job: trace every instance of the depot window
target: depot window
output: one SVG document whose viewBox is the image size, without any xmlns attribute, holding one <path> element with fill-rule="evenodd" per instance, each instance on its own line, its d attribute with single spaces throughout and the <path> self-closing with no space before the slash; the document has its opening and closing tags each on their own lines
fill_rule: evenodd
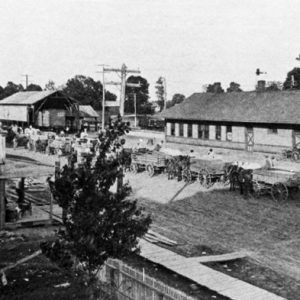
<svg viewBox="0 0 300 300">
<path fill-rule="evenodd" d="M 209 137 L 209 125 L 201 124 L 198 127 L 198 138 L 201 139 L 208 139 Z"/>
<path fill-rule="evenodd" d="M 220 125 L 216 125 L 216 130 L 215 134 L 216 132 L 215 139 L 217 140 L 221 140 L 221 126 Z"/>
<path fill-rule="evenodd" d="M 187 130 L 188 128 L 187 133 L 188 137 L 192 137 L 192 124 L 188 124 L 187 127 L 188 125 Z"/>
<path fill-rule="evenodd" d="M 171 123 L 171 136 L 175 136 L 175 123 Z"/>
<path fill-rule="evenodd" d="M 184 136 L 184 124 L 183 123 L 179 123 L 179 136 Z"/>
<path fill-rule="evenodd" d="M 229 125 L 227 126 L 226 127 L 226 140 L 228 141 L 232 141 L 232 127 L 233 126 Z"/>
<path fill-rule="evenodd" d="M 278 134 L 278 129 L 276 128 L 268 128 L 268 134 Z"/>
</svg>

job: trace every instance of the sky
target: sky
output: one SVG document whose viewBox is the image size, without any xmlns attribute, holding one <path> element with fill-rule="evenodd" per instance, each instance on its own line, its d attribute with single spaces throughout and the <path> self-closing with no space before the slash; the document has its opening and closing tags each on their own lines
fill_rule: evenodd
<svg viewBox="0 0 300 300">
<path fill-rule="evenodd" d="M 151 100 L 156 100 L 155 91 L 155 83 L 160 76 L 166 77 L 168 100 L 177 92 L 188 96 L 195 92 L 202 92 L 204 85 L 215 82 L 221 82 L 226 89 L 231 81 L 238 82 L 243 90 L 253 90 L 257 79 L 284 81 L 288 71 L 300 64 L 296 59 L 300 52 L 300 1 L 296 0 L 138 0 L 22 0 L 6 0 L 0 2 L 0 85 L 5 86 L 8 81 L 25 84 L 24 74 L 29 74 L 29 82 L 45 86 L 49 79 L 53 80 L 57 86 L 65 84 L 68 79 L 80 74 L 102 81 L 99 64 L 106 64 L 114 68 L 120 68 L 124 62 L 129 69 L 140 69 L 142 77 L 146 78 L 150 85 Z M 116 74 L 105 74 L 106 81 L 119 80 Z M 268 73 L 258 77 L 254 74 L 257 68 Z M 118 94 L 113 85 L 107 88 Z"/>
</svg>

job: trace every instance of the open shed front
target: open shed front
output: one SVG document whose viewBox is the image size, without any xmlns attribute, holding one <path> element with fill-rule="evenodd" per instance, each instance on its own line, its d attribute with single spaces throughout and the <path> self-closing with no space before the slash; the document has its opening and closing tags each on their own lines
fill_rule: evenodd
<svg viewBox="0 0 300 300">
<path fill-rule="evenodd" d="M 54 175 L 54 167 L 42 165 L 35 162 L 26 161 L 22 159 L 6 159 L 5 164 L 1 165 L 0 176 L 0 230 L 6 228 L 12 228 L 20 226 L 43 224 L 52 224 L 53 208 L 52 198 L 49 191 L 48 201 L 42 194 L 48 193 L 48 188 L 46 184 L 46 177 Z M 8 220 L 7 212 L 14 213 L 14 208 L 19 202 L 21 197 L 24 204 L 28 205 L 28 211 L 18 219 L 12 220 Z M 33 177 L 39 184 L 28 186 L 25 188 L 24 183 L 26 179 L 33 180 Z M 17 181 L 19 182 L 17 186 Z"/>
<path fill-rule="evenodd" d="M 0 120 L 8 125 L 12 123 L 18 123 L 18 125 L 28 125 L 30 124 L 42 128 L 47 128 L 62 129 L 68 126 L 72 130 L 77 130 L 79 126 L 79 106 L 76 100 L 71 98 L 59 91 L 43 91 L 41 92 L 20 92 L 0 101 Z"/>
</svg>

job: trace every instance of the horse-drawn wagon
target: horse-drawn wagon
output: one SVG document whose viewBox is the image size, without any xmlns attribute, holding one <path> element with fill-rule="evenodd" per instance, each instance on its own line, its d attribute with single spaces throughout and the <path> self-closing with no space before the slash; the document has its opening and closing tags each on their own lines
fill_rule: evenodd
<svg viewBox="0 0 300 300">
<path fill-rule="evenodd" d="M 135 173 L 139 172 L 141 170 L 146 170 L 151 178 L 155 173 L 165 171 L 166 167 L 166 154 L 163 153 L 158 151 L 150 151 L 146 149 L 145 150 L 139 149 L 138 151 L 134 151 L 131 155 L 131 171 Z"/>
<path fill-rule="evenodd" d="M 197 180 L 203 187 L 209 188 L 218 181 L 225 185 L 229 183 L 227 171 L 227 167 L 228 163 L 218 159 L 198 159 L 192 158 L 189 165 L 183 172 L 183 177 L 186 181 L 190 181 Z"/>
<path fill-rule="evenodd" d="M 71 144 L 72 140 L 69 138 L 57 137 L 54 139 L 49 139 L 48 142 L 47 153 L 49 154 L 53 154 L 66 155 L 71 153 Z"/>
<path fill-rule="evenodd" d="M 262 169 L 253 170 L 253 189 L 254 195 L 258 197 L 266 194 L 270 194 L 274 201 L 279 202 L 283 202 L 287 200 L 289 196 L 294 192 L 298 191 L 300 184 L 300 173 L 292 171 L 279 169 L 268 169 L 270 170 Z"/>
</svg>

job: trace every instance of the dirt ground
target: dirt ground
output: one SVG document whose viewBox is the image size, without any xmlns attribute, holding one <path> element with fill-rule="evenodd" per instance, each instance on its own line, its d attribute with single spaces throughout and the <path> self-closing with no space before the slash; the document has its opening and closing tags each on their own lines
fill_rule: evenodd
<svg viewBox="0 0 300 300">
<path fill-rule="evenodd" d="M 272 201 L 270 197 L 263 197 L 259 199 L 251 197 L 246 199 L 237 192 L 230 192 L 228 187 L 224 188 L 219 184 L 208 190 L 202 187 L 197 183 L 186 185 L 182 182 L 178 182 L 174 180 L 168 180 L 165 174 L 160 174 L 151 178 L 144 171 L 135 175 L 127 172 L 125 178 L 129 182 L 133 190 L 132 197 L 138 199 L 140 203 L 151 214 L 154 221 L 153 226 L 154 230 L 168 237 L 176 240 L 179 244 L 177 251 L 189 256 L 200 256 L 203 251 L 195 251 L 195 247 L 201 249 L 205 248 L 212 249 L 212 253 L 224 253 L 241 250 L 249 251 L 250 265 L 248 260 L 242 262 L 237 266 L 232 265 L 232 269 L 229 273 L 244 280 L 267 289 L 290 299 L 300 298 L 300 203 L 299 199 L 290 200 L 284 204 L 278 204 Z M 221 267 L 220 270 L 227 271 Z M 218 269 L 221 266 L 214 266 Z"/>
<path fill-rule="evenodd" d="M 214 268 L 246 281 L 289 299 L 300 299 L 300 194 L 283 204 L 277 204 L 268 196 L 257 199 L 253 197 L 246 199 L 237 192 L 229 192 L 229 188 L 216 185 L 209 190 L 200 187 L 198 183 L 187 184 L 173 180 L 168 180 L 165 174 L 154 175 L 151 179 L 144 171 L 137 174 L 126 173 L 124 180 L 128 180 L 133 189 L 132 198 L 136 198 L 147 211 L 152 214 L 154 230 L 178 242 L 178 246 L 172 250 L 187 256 L 196 256 L 219 253 L 227 253 L 233 251 L 244 250 L 248 251 L 248 258 L 230 263 L 209 265 Z M 241 152 L 232 156 L 236 160 L 261 162 L 264 158 L 264 154 L 249 154 Z M 294 170 L 300 169 L 300 164 L 284 160 L 278 160 L 278 166 Z M 130 137 L 125 146 L 130 147 L 136 144 L 137 139 Z M 45 155 L 41 154 L 38 158 L 33 152 L 29 155 L 45 162 Z M 54 163 L 56 157 L 46 157 L 47 163 Z M 28 150 L 15 150 L 20 154 L 28 155 Z M 217 155 L 225 155 L 227 151 L 216 150 Z M 182 146 L 182 151 L 188 151 L 188 146 Z"/>
</svg>

